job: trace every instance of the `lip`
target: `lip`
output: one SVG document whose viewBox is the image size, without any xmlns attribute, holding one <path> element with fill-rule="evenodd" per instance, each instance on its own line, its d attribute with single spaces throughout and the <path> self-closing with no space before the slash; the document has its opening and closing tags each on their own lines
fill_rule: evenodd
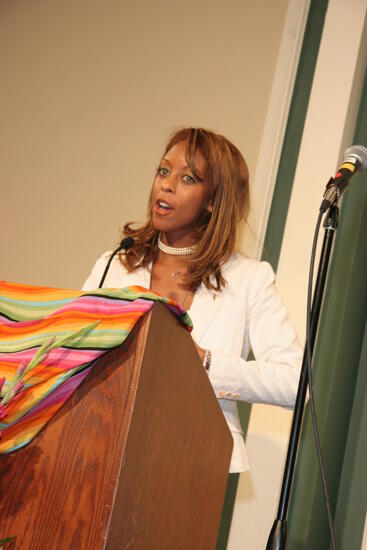
<svg viewBox="0 0 367 550">
<path fill-rule="evenodd" d="M 155 201 L 154 206 L 154 211 L 158 214 L 164 216 L 166 216 L 170 214 L 174 209 L 172 205 L 167 201 L 165 199 L 159 198 Z M 160 207 L 160 203 L 164 203 L 170 206 L 170 208 L 168 209 L 161 206 Z"/>
</svg>

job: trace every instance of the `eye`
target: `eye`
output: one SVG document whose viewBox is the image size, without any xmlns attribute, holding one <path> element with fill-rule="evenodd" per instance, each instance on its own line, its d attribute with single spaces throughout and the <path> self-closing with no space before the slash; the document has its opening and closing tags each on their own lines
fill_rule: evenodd
<svg viewBox="0 0 367 550">
<path fill-rule="evenodd" d="M 188 174 L 187 174 L 183 176 L 184 181 L 187 183 L 191 184 L 196 183 L 196 181 L 194 177 Z"/>
<path fill-rule="evenodd" d="M 168 168 L 167 168 L 163 166 L 162 166 L 158 168 L 157 173 L 158 174 L 162 176 L 166 176 L 170 173 L 169 172 Z"/>
</svg>

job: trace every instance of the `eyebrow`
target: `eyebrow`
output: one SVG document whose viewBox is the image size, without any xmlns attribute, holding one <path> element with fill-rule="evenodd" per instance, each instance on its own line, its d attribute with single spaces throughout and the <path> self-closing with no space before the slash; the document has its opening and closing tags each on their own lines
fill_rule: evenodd
<svg viewBox="0 0 367 550">
<path fill-rule="evenodd" d="M 161 161 L 162 162 L 164 161 L 171 165 L 170 160 L 164 157 L 163 157 Z M 183 166 L 183 169 L 190 169 L 188 170 L 192 171 L 189 165 L 187 164 Z"/>
</svg>

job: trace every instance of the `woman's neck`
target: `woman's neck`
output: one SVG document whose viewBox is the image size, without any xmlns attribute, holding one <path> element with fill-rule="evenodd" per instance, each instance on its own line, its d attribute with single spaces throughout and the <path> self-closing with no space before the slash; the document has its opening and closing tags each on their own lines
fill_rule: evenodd
<svg viewBox="0 0 367 550">
<path fill-rule="evenodd" d="M 178 248 L 189 247 L 195 245 L 194 239 L 191 234 L 186 234 L 188 233 L 183 234 L 182 232 L 175 232 L 165 233 L 161 232 L 160 236 L 162 243 L 170 247 Z"/>
</svg>

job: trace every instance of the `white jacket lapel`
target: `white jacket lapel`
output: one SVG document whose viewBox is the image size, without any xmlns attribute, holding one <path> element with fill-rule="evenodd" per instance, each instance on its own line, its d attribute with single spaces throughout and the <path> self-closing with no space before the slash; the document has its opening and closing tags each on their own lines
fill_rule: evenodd
<svg viewBox="0 0 367 550">
<path fill-rule="evenodd" d="M 211 323 L 214 318 L 220 310 L 227 296 L 226 290 L 224 288 L 221 292 L 209 291 L 202 283 L 195 295 L 192 305 L 188 313 L 192 319 L 194 327 L 192 334 L 195 341 L 200 345 L 201 340 L 205 334 Z"/>
<path fill-rule="evenodd" d="M 196 342 L 200 345 L 200 341 L 204 336 L 212 321 L 220 310 L 227 296 L 226 288 L 223 288 L 221 292 L 217 292 L 213 290 L 209 291 L 202 283 L 197 290 L 191 307 L 188 312 L 193 322 L 194 327 L 192 335 Z M 121 286 L 140 286 L 149 289 L 150 287 L 151 272 L 149 268 L 142 268 L 134 272 L 129 273 L 125 272 Z"/>
</svg>

